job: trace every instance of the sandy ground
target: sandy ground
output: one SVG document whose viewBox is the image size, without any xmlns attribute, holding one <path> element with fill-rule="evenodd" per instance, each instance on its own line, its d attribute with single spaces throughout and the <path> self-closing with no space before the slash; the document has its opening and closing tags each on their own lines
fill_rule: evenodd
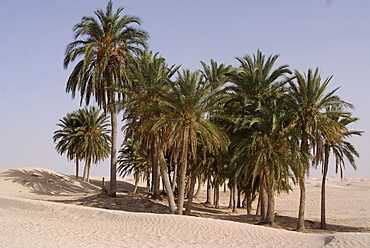
<svg viewBox="0 0 370 248">
<path fill-rule="evenodd" d="M 229 192 L 221 192 L 221 209 L 215 209 L 203 205 L 206 190 L 202 190 L 194 205 L 193 216 L 179 216 L 167 214 L 166 200 L 151 200 L 145 189 L 144 184 L 140 184 L 139 194 L 132 194 L 133 178 L 119 179 L 118 184 L 118 193 L 116 198 L 110 198 L 100 192 L 101 177 L 93 177 L 90 184 L 76 180 L 73 176 L 69 176 L 45 169 L 28 167 L 6 170 L 0 168 L 0 247 L 205 247 L 370 247 L 370 178 L 348 178 L 344 179 L 330 178 L 327 182 L 327 215 L 328 231 L 318 230 L 320 217 L 320 179 L 312 178 L 307 179 L 306 233 L 291 231 L 294 227 L 298 208 L 299 189 L 293 185 L 293 191 L 276 197 L 276 221 L 279 228 L 274 228 L 256 225 L 259 219 L 254 215 L 246 215 L 246 209 L 238 209 L 238 213 L 233 213 L 227 208 Z"/>
</svg>

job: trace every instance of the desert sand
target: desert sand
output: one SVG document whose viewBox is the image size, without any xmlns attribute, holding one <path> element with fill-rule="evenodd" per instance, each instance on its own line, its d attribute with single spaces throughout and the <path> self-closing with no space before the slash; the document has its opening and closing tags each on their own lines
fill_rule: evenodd
<svg viewBox="0 0 370 248">
<path fill-rule="evenodd" d="M 238 209 L 238 213 L 232 213 L 228 208 L 228 191 L 221 193 L 221 209 L 215 209 L 203 206 L 205 191 L 204 189 L 195 201 L 193 216 L 179 216 L 167 214 L 166 200 L 150 200 L 142 182 L 138 194 L 132 194 L 133 178 L 119 179 L 117 198 L 110 198 L 101 193 L 100 177 L 93 177 L 90 184 L 76 180 L 74 176 L 67 176 L 48 169 L 27 167 L 12 169 L 0 169 L 0 247 L 370 247 L 370 178 L 328 178 L 327 183 L 327 215 L 328 231 L 318 230 L 320 215 L 320 178 L 307 178 L 306 228 L 308 233 L 300 233 L 293 231 L 298 208 L 299 188 L 293 185 L 293 191 L 288 194 L 282 194 L 276 197 L 276 221 L 279 228 L 254 225 L 258 222 L 258 217 L 253 215 L 247 217 L 245 209 Z"/>
</svg>

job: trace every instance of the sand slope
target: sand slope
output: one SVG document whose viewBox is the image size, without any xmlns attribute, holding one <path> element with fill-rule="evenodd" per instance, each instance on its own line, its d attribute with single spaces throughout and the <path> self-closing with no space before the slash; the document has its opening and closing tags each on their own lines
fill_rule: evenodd
<svg viewBox="0 0 370 248">
<path fill-rule="evenodd" d="M 370 243 L 370 233 L 307 234 L 234 222 L 185 216 L 126 212 L 92 208 L 44 201 L 60 197 L 82 197 L 97 190 L 95 186 L 86 184 L 64 175 L 48 170 L 37 168 L 20 168 L 18 169 L 0 171 L 0 247 L 161 247 L 368 247 Z"/>
</svg>

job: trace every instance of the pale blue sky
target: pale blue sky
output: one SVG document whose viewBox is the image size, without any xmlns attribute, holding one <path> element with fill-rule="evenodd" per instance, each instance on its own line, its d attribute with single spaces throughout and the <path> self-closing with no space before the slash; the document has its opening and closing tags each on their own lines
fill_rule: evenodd
<svg viewBox="0 0 370 248">
<path fill-rule="evenodd" d="M 370 177 L 370 114 L 370 13 L 370 1 L 358 0 L 332 0 L 329 6 L 325 0 L 298 1 L 296 0 L 266 1 L 182 1 L 126 0 L 128 1 L 114 1 L 114 7 L 125 6 L 124 13 L 140 16 L 143 22 L 142 28 L 150 33 L 149 45 L 151 50 L 161 53 L 170 64 L 182 64 L 182 68 L 199 69 L 201 60 L 207 62 L 211 59 L 236 66 L 235 56 L 253 55 L 259 48 L 265 55 L 280 54 L 277 65 L 288 64 L 292 68 L 302 72 L 319 67 L 323 78 L 334 75 L 329 88 L 333 89 L 341 85 L 338 95 L 357 106 L 353 114 L 361 120 L 351 128 L 366 131 L 362 138 L 350 139 L 362 156 L 357 160 L 358 170 L 354 170 L 348 165 L 344 175 L 348 177 Z M 95 0 L 66 0 L 62 1 L 18 0 L 16 1 L 0 1 L 0 119 L 0 168 L 9 168 L 31 166 L 49 168 L 63 173 L 74 174 L 74 164 L 56 153 L 52 139 L 53 132 L 57 129 L 56 124 L 65 114 L 79 108 L 79 99 L 73 100 L 65 92 L 65 85 L 71 69 L 65 71 L 62 64 L 66 45 L 73 40 L 72 28 L 84 15 L 91 16 L 96 8 L 105 8 L 107 1 Z M 109 166 L 107 162 L 92 167 L 92 175 L 109 175 Z M 320 171 L 312 170 L 311 177 L 320 177 Z M 334 176 L 332 168 L 329 176 Z"/>
</svg>

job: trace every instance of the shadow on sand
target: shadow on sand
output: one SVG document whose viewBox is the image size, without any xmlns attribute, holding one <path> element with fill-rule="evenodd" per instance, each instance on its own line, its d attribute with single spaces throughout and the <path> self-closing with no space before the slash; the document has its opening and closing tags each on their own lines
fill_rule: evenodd
<svg viewBox="0 0 370 248">
<path fill-rule="evenodd" d="M 31 169 L 33 170 L 19 169 L 10 169 L 0 175 L 5 180 L 10 180 L 14 183 L 17 183 L 29 188 L 32 193 L 39 195 L 67 195 L 79 193 L 87 193 L 96 192 L 98 188 L 88 183 L 75 179 L 75 177 L 51 172 L 45 170 Z"/>
<path fill-rule="evenodd" d="M 109 197 L 105 194 L 97 194 L 93 196 L 83 198 L 73 201 L 61 201 L 61 202 L 79 205 L 116 210 L 135 212 L 139 212 L 163 214 L 168 214 L 167 200 L 166 200 L 164 195 L 162 200 L 154 200 L 150 199 L 151 196 L 144 187 L 138 187 L 138 193 L 133 194 L 134 185 L 128 182 L 117 181 L 117 197 L 113 198 Z M 200 203 L 193 203 L 192 216 L 225 220 L 230 221 L 258 225 L 261 217 L 254 215 L 247 215 L 245 209 L 238 209 L 238 213 L 232 213 L 230 209 L 224 208 L 216 209 Z M 370 228 L 346 226 L 342 225 L 327 224 L 328 229 L 324 230 L 320 229 L 320 222 L 305 220 L 306 231 L 310 233 L 321 233 L 326 234 L 338 232 L 370 232 Z M 281 229 L 294 230 L 296 226 L 297 218 L 286 216 L 275 215 L 275 219 L 276 225 L 272 227 Z M 96 180 L 91 180 L 91 183 L 101 187 L 101 182 Z M 108 186 L 109 188 L 109 182 L 107 182 Z"/>
</svg>

